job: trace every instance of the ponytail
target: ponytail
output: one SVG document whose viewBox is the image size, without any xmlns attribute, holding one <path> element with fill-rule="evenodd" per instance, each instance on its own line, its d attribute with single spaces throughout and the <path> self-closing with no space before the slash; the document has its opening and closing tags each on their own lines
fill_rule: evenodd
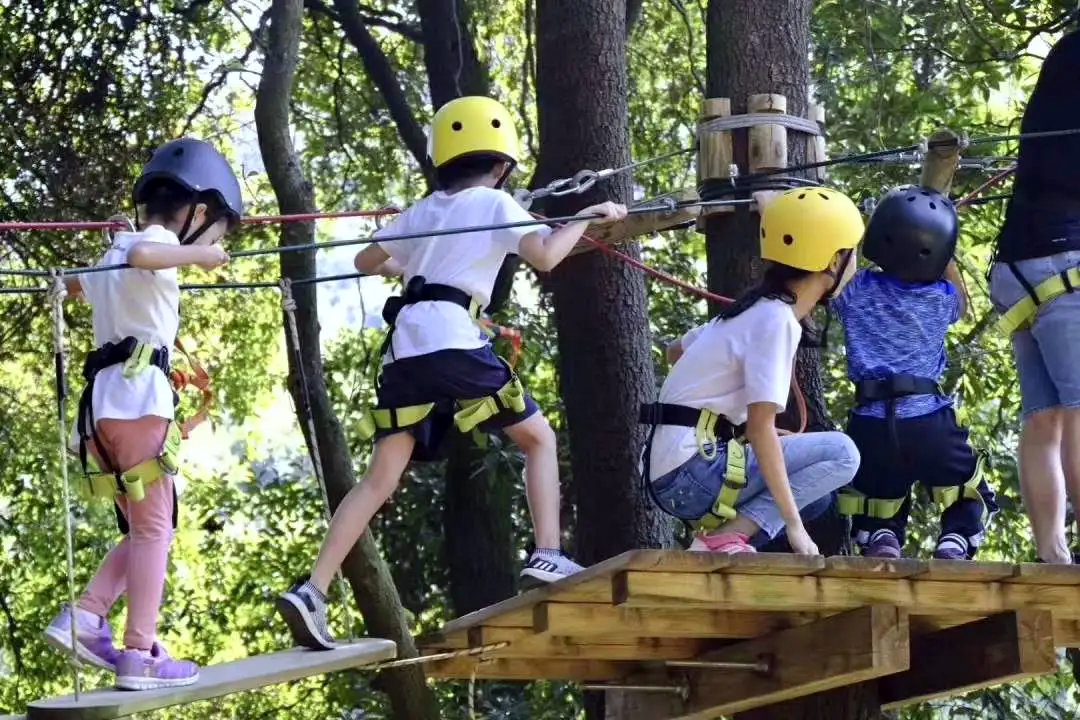
<svg viewBox="0 0 1080 720">
<path fill-rule="evenodd" d="M 789 282 L 813 274 L 809 271 L 777 263 L 769 262 L 759 282 L 745 291 L 731 304 L 721 310 L 717 315 L 717 319 L 724 320 L 736 317 L 749 309 L 761 299 L 773 299 L 780 300 L 790 305 L 794 305 L 796 301 L 795 295 L 788 287 Z"/>
</svg>

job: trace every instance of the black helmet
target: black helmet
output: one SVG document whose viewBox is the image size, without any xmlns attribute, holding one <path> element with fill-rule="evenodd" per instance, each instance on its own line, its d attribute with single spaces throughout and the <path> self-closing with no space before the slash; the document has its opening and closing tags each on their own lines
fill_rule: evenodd
<svg viewBox="0 0 1080 720">
<path fill-rule="evenodd" d="M 953 202 L 945 195 L 933 189 L 913 186 L 905 186 L 890 191 L 879 202 L 867 226 L 863 246 L 864 256 L 888 273 L 908 282 L 928 283 L 940 280 L 955 251 L 958 233 L 957 211 Z"/>
<path fill-rule="evenodd" d="M 165 143 L 155 151 L 136 182 L 133 193 L 136 206 L 144 200 L 144 194 L 155 180 L 169 180 L 194 193 L 213 193 L 218 197 L 231 226 L 237 223 L 242 218 L 243 207 L 240 184 L 229 163 L 223 155 L 209 143 L 192 138 L 182 138 Z"/>
</svg>

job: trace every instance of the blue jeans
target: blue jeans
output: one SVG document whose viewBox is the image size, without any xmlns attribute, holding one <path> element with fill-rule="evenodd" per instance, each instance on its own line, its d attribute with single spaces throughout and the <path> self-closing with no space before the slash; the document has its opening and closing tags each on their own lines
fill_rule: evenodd
<svg viewBox="0 0 1080 720">
<path fill-rule="evenodd" d="M 1066 293 L 1041 306 L 1031 326 L 1011 335 L 1021 392 L 1023 416 L 1027 417 L 1034 413 L 1056 407 L 1080 408 L 1080 363 L 1076 360 L 1080 349 L 1080 292 Z M 1019 261 L 1014 264 L 1029 284 L 1035 287 L 1045 280 L 1063 271 L 1080 265 L 1080 251 L 1069 251 L 1046 257 Z M 991 272 L 991 300 L 998 311 L 1003 312 L 1029 295 L 1005 263 L 996 263 Z"/>
<path fill-rule="evenodd" d="M 859 465 L 859 453 L 851 439 L 841 432 L 818 432 L 780 437 L 780 441 L 789 481 L 796 505 L 801 509 L 852 482 Z M 708 461 L 698 453 L 677 468 L 655 480 L 653 486 L 656 499 L 667 511 L 680 518 L 693 521 L 708 513 L 720 492 L 727 463 L 726 449 L 722 448 L 714 459 Z M 784 527 L 785 523 L 767 487 L 752 448 L 747 447 L 747 485 L 739 494 L 735 506 L 739 514 L 751 520 L 770 538 L 774 538 Z"/>
</svg>

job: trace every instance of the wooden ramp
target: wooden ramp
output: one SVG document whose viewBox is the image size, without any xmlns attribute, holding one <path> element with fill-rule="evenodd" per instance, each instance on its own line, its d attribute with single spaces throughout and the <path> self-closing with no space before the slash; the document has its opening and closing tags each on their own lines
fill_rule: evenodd
<svg viewBox="0 0 1080 720">
<path fill-rule="evenodd" d="M 439 677 L 532 680 L 546 678 L 599 683 L 662 686 L 685 698 L 683 718 L 712 718 L 877 678 L 882 702 L 889 708 L 1055 671 L 1057 647 L 1080 645 L 1080 567 L 992 562 L 927 561 L 765 554 L 729 556 L 691 552 L 642 550 L 621 554 L 570 578 L 473 613 L 418 641 L 424 654 L 509 642 L 482 655 L 431 662 L 428 674 Z"/>
<path fill-rule="evenodd" d="M 135 692 L 114 690 L 99 690 L 83 694 L 78 702 L 71 696 L 37 701 L 29 706 L 27 720 L 63 719 L 68 720 L 106 720 L 214 698 L 314 676 L 372 664 L 396 658 L 396 644 L 390 640 L 364 639 L 331 651 L 314 651 L 297 649 L 249 658 L 202 669 L 199 682 L 188 687 Z"/>
</svg>

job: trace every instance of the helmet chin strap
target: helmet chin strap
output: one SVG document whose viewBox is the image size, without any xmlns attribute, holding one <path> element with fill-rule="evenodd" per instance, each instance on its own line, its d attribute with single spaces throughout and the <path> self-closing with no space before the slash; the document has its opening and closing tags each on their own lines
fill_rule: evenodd
<svg viewBox="0 0 1080 720">
<path fill-rule="evenodd" d="M 846 249 L 840 272 L 835 272 L 829 269 L 825 270 L 826 274 L 833 279 L 833 283 L 829 291 L 820 298 L 817 304 L 826 305 L 830 299 L 834 299 L 842 281 L 849 262 L 854 251 L 851 249 Z"/>
<path fill-rule="evenodd" d="M 496 189 L 502 189 L 505 183 L 516 166 L 516 163 L 512 161 L 507 161 L 507 167 L 497 182 L 495 186 Z"/>
</svg>

